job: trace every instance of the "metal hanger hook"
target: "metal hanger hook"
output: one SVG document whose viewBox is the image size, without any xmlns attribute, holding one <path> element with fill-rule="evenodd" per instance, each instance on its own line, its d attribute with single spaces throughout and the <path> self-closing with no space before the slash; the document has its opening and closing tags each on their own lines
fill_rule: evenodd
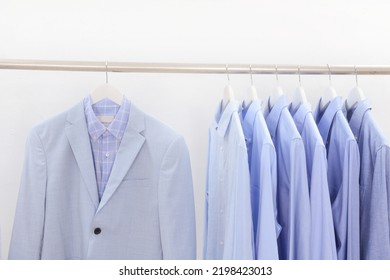
<svg viewBox="0 0 390 280">
<path fill-rule="evenodd" d="M 331 70 L 329 64 L 327 64 L 328 70 L 329 80 L 330 85 L 331 83 Z"/>
<path fill-rule="evenodd" d="M 301 76 L 300 69 L 300 65 L 298 65 L 298 71 L 299 83 L 301 87 Z"/>
<path fill-rule="evenodd" d="M 253 79 L 252 72 L 252 68 L 251 63 L 249 66 L 250 70 L 251 84 L 253 87 Z"/>
<path fill-rule="evenodd" d="M 228 70 L 228 64 L 225 65 L 226 68 L 226 72 L 229 84 L 230 84 L 230 78 Z"/>
<path fill-rule="evenodd" d="M 276 78 L 277 82 L 279 82 L 278 75 L 278 67 L 279 66 L 275 65 L 275 70 Z"/>
<path fill-rule="evenodd" d="M 108 83 L 108 63 L 109 62 L 105 61 L 106 76 L 106 83 Z"/>
<path fill-rule="evenodd" d="M 358 86 L 358 81 L 357 68 L 355 64 L 354 66 L 355 72 L 356 86 L 357 88 Z"/>
</svg>

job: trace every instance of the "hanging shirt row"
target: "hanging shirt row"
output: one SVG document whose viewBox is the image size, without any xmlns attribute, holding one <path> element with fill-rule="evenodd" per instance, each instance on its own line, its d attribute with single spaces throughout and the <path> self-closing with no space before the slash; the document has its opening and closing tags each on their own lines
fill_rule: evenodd
<svg viewBox="0 0 390 280">
<path fill-rule="evenodd" d="M 367 100 L 361 100 L 347 110 L 340 97 L 335 98 L 323 107 L 320 99 L 313 113 L 310 104 L 306 102 L 296 105 L 288 104 L 285 95 L 280 95 L 271 108 L 269 100 L 263 111 L 261 100 L 254 100 L 248 107 L 232 100 L 224 107 L 220 104 L 209 131 L 209 149 L 206 191 L 204 245 L 204 259 L 390 259 L 390 146 L 372 117 L 371 108 Z"/>
</svg>

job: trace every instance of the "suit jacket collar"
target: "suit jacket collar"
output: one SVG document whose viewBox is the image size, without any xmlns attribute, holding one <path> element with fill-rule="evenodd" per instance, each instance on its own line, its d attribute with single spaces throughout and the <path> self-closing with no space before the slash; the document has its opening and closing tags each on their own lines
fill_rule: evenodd
<svg viewBox="0 0 390 280">
<path fill-rule="evenodd" d="M 66 134 L 82 176 L 84 182 L 90 197 L 98 213 L 109 200 L 120 184 L 130 168 L 144 143 L 145 139 L 141 133 L 145 128 L 145 118 L 143 113 L 131 103 L 129 118 L 114 164 L 101 201 L 99 202 L 96 178 L 91 147 L 85 115 L 83 102 L 80 102 L 68 112 L 67 119 Z"/>
<path fill-rule="evenodd" d="M 85 118 L 83 102 L 80 102 L 68 112 L 67 117 L 67 124 L 65 129 L 68 140 L 81 173 L 82 178 L 87 189 L 89 195 L 96 209 L 97 209 L 99 202 L 95 172 L 92 153 L 88 131 L 86 120 Z"/>
</svg>

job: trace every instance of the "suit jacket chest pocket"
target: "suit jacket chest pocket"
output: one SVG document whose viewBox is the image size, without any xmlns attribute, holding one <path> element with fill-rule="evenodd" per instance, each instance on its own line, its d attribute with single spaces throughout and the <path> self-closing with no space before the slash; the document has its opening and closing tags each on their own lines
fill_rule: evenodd
<svg viewBox="0 0 390 280">
<path fill-rule="evenodd" d="M 140 179 L 126 178 L 122 181 L 121 186 L 121 187 L 128 188 L 138 188 L 136 189 L 143 188 L 151 188 L 152 184 L 152 180 L 148 178 L 143 179 L 143 178 Z"/>
</svg>

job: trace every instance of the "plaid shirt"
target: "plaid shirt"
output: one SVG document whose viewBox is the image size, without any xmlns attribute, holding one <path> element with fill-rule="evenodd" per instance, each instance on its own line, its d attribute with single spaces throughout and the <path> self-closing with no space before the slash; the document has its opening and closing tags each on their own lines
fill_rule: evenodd
<svg viewBox="0 0 390 280">
<path fill-rule="evenodd" d="M 130 103 L 125 96 L 121 106 L 106 98 L 92 105 L 90 97 L 88 96 L 84 98 L 84 108 L 94 161 L 96 179 L 98 187 L 99 199 L 101 199 L 110 175 L 120 143 L 125 131 L 129 117 L 130 107 Z M 96 118 L 103 115 L 108 116 L 115 116 L 113 121 L 110 123 L 102 123 Z"/>
</svg>

